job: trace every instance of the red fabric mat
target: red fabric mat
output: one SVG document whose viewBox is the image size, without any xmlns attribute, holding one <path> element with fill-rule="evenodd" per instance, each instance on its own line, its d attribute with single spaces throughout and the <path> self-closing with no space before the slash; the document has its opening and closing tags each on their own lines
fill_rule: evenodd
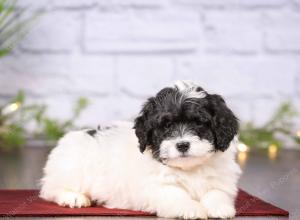
<svg viewBox="0 0 300 220">
<path fill-rule="evenodd" d="M 31 216 L 31 217 L 42 216 L 48 217 L 52 216 L 150 216 L 154 214 L 137 211 L 135 211 L 116 209 L 108 209 L 100 206 L 85 208 L 69 208 L 61 207 L 53 203 L 45 201 L 39 198 L 37 190 L 0 190 L 0 216 L 4 217 Z M 270 204 L 241 190 L 240 190 L 236 201 L 237 215 L 240 216 L 288 216 L 288 212 Z"/>
</svg>

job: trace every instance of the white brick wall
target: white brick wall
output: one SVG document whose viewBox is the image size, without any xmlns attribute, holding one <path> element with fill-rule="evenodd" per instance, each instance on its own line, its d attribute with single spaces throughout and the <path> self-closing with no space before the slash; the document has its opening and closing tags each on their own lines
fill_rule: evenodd
<svg viewBox="0 0 300 220">
<path fill-rule="evenodd" d="M 134 56 L 130 57 L 119 57 L 117 61 L 118 84 L 121 91 L 131 96 L 137 97 L 144 98 L 144 99 L 154 94 L 159 91 L 162 87 L 168 86 L 173 79 L 174 65 L 172 61 L 169 57 L 153 57 L 147 56 L 145 57 Z"/>
<path fill-rule="evenodd" d="M 265 38 L 266 48 L 272 52 L 285 52 L 283 51 L 290 52 L 300 52 L 300 11 L 293 12 L 287 11 L 280 12 L 270 12 L 266 13 L 266 19 Z"/>
<path fill-rule="evenodd" d="M 80 124 L 94 126 L 100 123 L 108 123 L 113 120 L 121 120 L 133 118 L 139 110 L 145 98 L 178 79 L 193 79 L 199 81 L 202 86 L 212 92 L 223 94 L 230 105 L 243 121 L 253 120 L 259 124 L 265 122 L 280 102 L 290 100 L 300 107 L 300 0 L 138 0 L 19 0 L 20 7 L 30 6 L 31 10 L 44 10 L 43 14 L 23 41 L 10 56 L 0 59 L 0 103 L 15 95 L 20 88 L 27 93 L 29 101 L 49 104 L 49 114 L 65 119 L 70 114 L 74 100 L 79 96 L 85 96 L 93 102 L 80 119 Z"/>
<path fill-rule="evenodd" d="M 75 12 L 70 12 L 66 15 L 64 11 L 51 11 L 51 13 L 47 12 L 39 17 L 39 20 L 35 26 L 34 25 L 29 35 L 27 35 L 21 45 L 21 48 L 26 51 L 42 52 L 47 51 L 48 53 L 55 52 L 60 53 L 67 52 L 71 52 L 78 47 L 79 41 L 80 31 L 81 15 Z"/>
<path fill-rule="evenodd" d="M 201 43 L 206 45 L 205 46 L 207 52 L 216 53 L 225 52 L 234 53 L 256 53 L 261 50 L 262 40 L 262 23 L 261 13 L 257 12 L 249 11 L 227 11 L 214 11 L 210 12 L 208 11 L 204 13 L 205 27 L 205 33 L 206 41 Z"/>
<path fill-rule="evenodd" d="M 179 10 L 145 10 L 123 10 L 113 11 L 104 11 L 94 10 L 85 14 L 83 38 L 83 46 L 85 52 L 100 53 L 136 53 L 141 52 L 154 53 L 156 52 L 190 50 L 195 48 L 200 37 L 201 36 L 199 22 L 200 17 L 199 13 Z"/>
</svg>

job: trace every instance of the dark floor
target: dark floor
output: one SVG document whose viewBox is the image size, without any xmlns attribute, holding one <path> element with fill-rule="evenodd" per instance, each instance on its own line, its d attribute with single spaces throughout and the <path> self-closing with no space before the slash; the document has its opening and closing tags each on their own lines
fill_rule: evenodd
<svg viewBox="0 0 300 220">
<path fill-rule="evenodd" d="M 290 215 L 289 219 L 298 220 L 300 219 L 300 151 L 285 150 L 279 153 L 276 159 L 270 160 L 265 152 L 253 152 L 247 155 L 246 161 L 244 157 L 244 163 L 243 167 L 244 173 L 239 183 L 240 187 L 249 192 L 274 204 L 289 211 Z M 10 154 L 0 152 L 0 188 L 12 189 L 21 188 L 25 189 L 38 188 L 38 181 L 41 176 L 43 166 L 45 162 L 48 150 L 44 148 L 32 148 L 28 147 L 18 153 Z M 101 218 L 101 220 L 110 219 L 125 219 L 125 217 L 85 217 L 85 219 L 94 219 Z M 251 217 L 239 217 L 235 219 L 288 219 L 276 217 L 271 218 Z M 82 217 L 72 218 L 58 218 L 62 220 L 67 219 L 82 219 Z M 141 218 L 136 218 L 134 219 L 138 220 Z"/>
</svg>

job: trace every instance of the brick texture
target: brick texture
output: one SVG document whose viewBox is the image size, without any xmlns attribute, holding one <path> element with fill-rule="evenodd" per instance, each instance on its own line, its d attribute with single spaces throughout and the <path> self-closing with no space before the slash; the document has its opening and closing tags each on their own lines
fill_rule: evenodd
<svg viewBox="0 0 300 220">
<path fill-rule="evenodd" d="M 143 58 L 135 57 L 120 57 L 117 63 L 118 83 L 122 91 L 130 96 L 131 95 L 133 96 L 146 98 L 147 97 L 154 94 L 162 88 L 169 85 L 173 78 L 173 65 L 172 61 L 168 58 L 163 57 L 159 58 L 155 57 L 141 57 Z"/>
<path fill-rule="evenodd" d="M 266 21 L 265 34 L 266 32 L 265 40 L 266 48 L 273 52 L 295 52 L 300 53 L 300 13 L 290 12 L 282 12 L 284 13 L 276 12 L 269 12 L 266 16 Z"/>
<path fill-rule="evenodd" d="M 73 102 L 80 96 L 88 97 L 92 104 L 83 114 L 79 121 L 80 125 L 96 126 L 98 124 L 107 124 L 115 120 L 132 119 L 139 111 L 145 99 L 155 93 L 164 86 L 171 85 L 176 79 L 193 79 L 208 91 L 223 94 L 228 104 L 242 121 L 253 121 L 258 124 L 266 122 L 277 106 L 283 101 L 291 101 L 300 109 L 300 0 L 294 0 L 173 0 L 40 0 L 19 0 L 19 7 L 45 11 L 11 55 L 0 59 L 0 103 L 4 103 L 21 89 L 25 91 L 30 102 L 47 103 L 49 114 L 62 119 L 70 116 Z"/>
<path fill-rule="evenodd" d="M 242 53 L 253 53 L 257 52 L 261 49 L 262 39 L 262 19 L 260 13 L 252 12 L 235 12 L 229 11 L 219 12 L 213 11 L 215 12 L 205 12 L 205 24 L 206 32 L 205 30 L 206 41 L 205 47 L 207 51 L 215 53 L 222 52 L 235 53 L 233 52 Z"/>
<path fill-rule="evenodd" d="M 201 36 L 200 16 L 196 13 L 192 12 L 190 13 L 179 11 L 144 11 L 140 12 L 122 11 L 118 13 L 114 12 L 104 12 L 95 10 L 85 16 L 84 46 L 85 51 L 89 52 L 110 53 L 126 53 L 143 52 L 141 53 L 162 52 L 171 51 L 171 52 L 195 50 L 198 41 Z"/>
<path fill-rule="evenodd" d="M 78 44 L 80 29 L 80 14 L 75 13 L 71 12 L 66 15 L 64 11 L 46 11 L 40 16 L 38 20 L 35 24 L 32 29 L 27 35 L 21 45 L 21 47 L 25 50 L 40 52 L 46 51 L 51 52 L 68 52 L 72 51 L 76 49 Z"/>
</svg>

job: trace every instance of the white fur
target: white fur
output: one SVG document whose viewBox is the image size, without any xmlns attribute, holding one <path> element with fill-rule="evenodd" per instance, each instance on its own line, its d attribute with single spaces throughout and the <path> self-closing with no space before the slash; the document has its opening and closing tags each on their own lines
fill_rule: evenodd
<svg viewBox="0 0 300 220">
<path fill-rule="evenodd" d="M 152 212 L 162 217 L 192 219 L 212 217 L 217 218 L 226 218 L 235 216 L 234 199 L 237 193 L 237 181 L 241 171 L 235 160 L 235 156 L 237 141 L 236 137 L 232 142 L 228 150 L 224 152 L 211 153 L 207 159 L 196 166 L 191 166 L 188 170 L 165 165 L 153 159 L 150 152 L 146 150 L 143 155 L 138 148 L 138 141 L 133 129 L 132 123 L 122 123 L 111 129 L 98 132 L 94 138 L 84 131 L 76 131 L 66 134 L 59 142 L 57 147 L 53 149 L 45 166 L 40 196 L 46 200 L 53 201 L 63 206 L 76 207 L 90 206 L 91 200 L 110 208 L 119 208 Z M 197 157 L 190 158 L 186 157 L 184 163 L 198 159 Z"/>
<path fill-rule="evenodd" d="M 184 100 L 192 98 L 205 98 L 207 94 L 206 93 L 205 91 L 196 91 L 198 87 L 194 82 L 186 80 L 187 81 L 184 81 L 180 80 L 182 81 L 177 81 L 175 82 L 175 86 L 182 94 L 182 99 Z"/>
<path fill-rule="evenodd" d="M 206 155 L 207 153 L 211 153 L 211 152 L 214 148 L 211 143 L 210 143 L 206 140 L 200 140 L 199 136 L 193 135 L 183 135 L 185 136 L 176 137 L 169 139 L 164 140 L 161 144 L 160 150 L 160 154 L 161 158 L 175 159 L 182 156 L 182 155 L 176 148 L 176 144 L 182 142 L 189 142 L 190 144 L 190 149 L 186 152 L 185 156 L 193 156 L 200 157 Z"/>
<path fill-rule="evenodd" d="M 202 140 L 197 136 L 187 132 L 182 135 L 172 138 L 164 140 L 161 144 L 160 149 L 160 158 L 164 158 L 163 162 L 167 165 L 179 168 L 186 170 L 191 169 L 204 163 L 208 159 L 215 154 L 213 145 L 208 141 L 204 139 Z M 184 155 L 186 156 L 182 158 L 182 153 L 177 150 L 176 145 L 181 142 L 187 142 L 191 145 L 188 150 Z"/>
</svg>

